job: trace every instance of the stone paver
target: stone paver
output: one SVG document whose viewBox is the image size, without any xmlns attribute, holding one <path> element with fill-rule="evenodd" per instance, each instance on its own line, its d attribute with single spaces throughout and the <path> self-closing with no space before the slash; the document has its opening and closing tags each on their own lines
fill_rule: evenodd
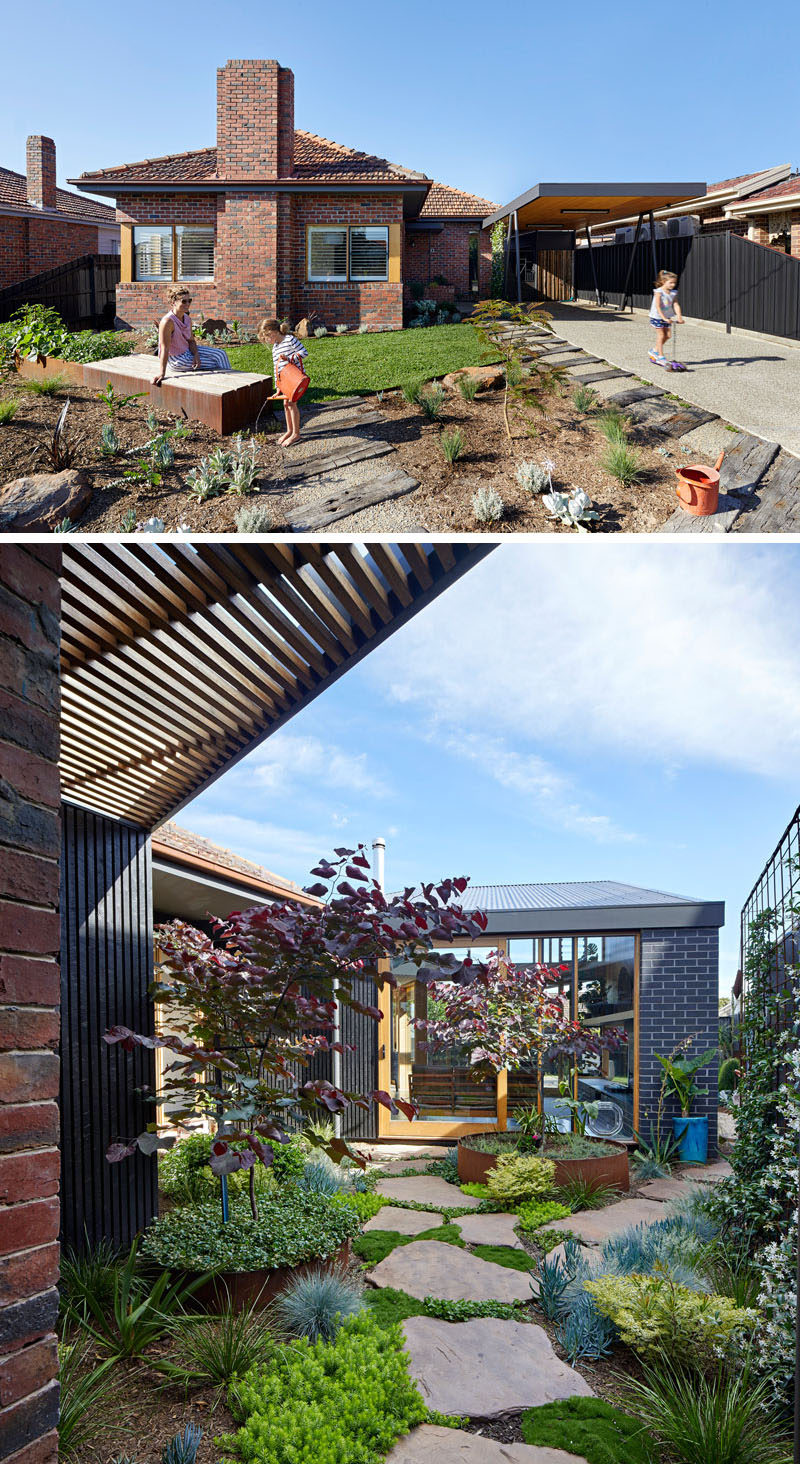
<svg viewBox="0 0 800 1464">
<path fill-rule="evenodd" d="M 421 1175 L 404 1178 L 392 1178 L 379 1180 L 376 1186 L 377 1193 L 388 1198 L 416 1203 L 432 1204 L 445 1208 L 451 1207 L 476 1208 L 481 1204 L 478 1198 L 462 1194 L 458 1187 L 449 1184 L 438 1176 Z"/>
<path fill-rule="evenodd" d="M 514 1228 L 519 1218 L 512 1214 L 499 1213 L 477 1214 L 459 1217 L 455 1222 L 458 1226 L 463 1240 L 469 1245 L 501 1245 L 523 1249 L 522 1243 Z"/>
<path fill-rule="evenodd" d="M 483 1260 L 467 1250 L 434 1240 L 417 1240 L 396 1248 L 369 1273 L 369 1280 L 373 1285 L 400 1289 L 421 1300 L 428 1296 L 450 1300 L 494 1300 L 506 1302 L 529 1302 L 532 1296 L 531 1277 L 527 1274 Z"/>
<path fill-rule="evenodd" d="M 726 1160 L 717 1160 L 707 1166 L 691 1166 L 681 1171 L 681 1177 L 686 1180 L 692 1180 L 707 1183 L 715 1183 L 732 1176 L 733 1172 L 732 1165 Z"/>
<path fill-rule="evenodd" d="M 402 1323 L 409 1360 L 409 1371 L 429 1407 L 445 1414 L 475 1418 L 499 1418 L 533 1407 L 576 1396 L 592 1396 L 592 1389 L 582 1376 L 557 1357 L 544 1329 L 536 1325 L 488 1318 L 453 1324 L 425 1316 L 408 1318 Z"/>
<path fill-rule="evenodd" d="M 385 1206 L 363 1226 L 365 1231 L 381 1230 L 398 1232 L 405 1235 L 417 1235 L 426 1230 L 434 1228 L 443 1222 L 443 1215 L 431 1212 L 412 1210 L 390 1206 Z"/>
<path fill-rule="evenodd" d="M 697 1189 L 697 1183 L 679 1178 L 669 1177 L 662 1177 L 651 1180 L 636 1186 L 640 1194 L 650 1200 L 666 1202 L 672 1200 L 681 1198 L 691 1193 Z"/>
<path fill-rule="evenodd" d="M 571 1233 L 588 1245 L 601 1245 L 608 1239 L 630 1226 L 641 1224 L 651 1224 L 664 1219 L 663 1205 L 653 1200 L 629 1198 L 596 1210 L 588 1210 L 559 1221 L 557 1228 Z"/>
<path fill-rule="evenodd" d="M 432 1157 L 422 1159 L 405 1159 L 377 1161 L 375 1166 L 383 1170 L 387 1178 L 403 1175 L 408 1171 L 418 1174 L 426 1173 L 432 1161 Z"/>
<path fill-rule="evenodd" d="M 436 1425 L 422 1425 L 400 1440 L 387 1458 L 386 1464 L 586 1464 L 584 1457 L 547 1447 L 526 1445 L 522 1443 L 501 1443 L 483 1436 Z"/>
</svg>

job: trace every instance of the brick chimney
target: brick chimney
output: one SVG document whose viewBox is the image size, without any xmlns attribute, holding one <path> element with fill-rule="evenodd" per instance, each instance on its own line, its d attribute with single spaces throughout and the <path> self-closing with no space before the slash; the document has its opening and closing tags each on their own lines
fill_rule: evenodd
<svg viewBox="0 0 800 1464">
<path fill-rule="evenodd" d="M 57 208 L 56 191 L 56 152 L 54 140 L 45 136 L 35 135 L 27 137 L 26 152 L 27 200 L 30 205 L 42 209 L 53 209 Z"/>
<path fill-rule="evenodd" d="M 294 79 L 292 70 L 280 66 L 276 60 L 229 60 L 217 73 L 217 171 L 219 177 L 260 180 L 290 177 L 293 172 L 294 127 Z"/>
</svg>

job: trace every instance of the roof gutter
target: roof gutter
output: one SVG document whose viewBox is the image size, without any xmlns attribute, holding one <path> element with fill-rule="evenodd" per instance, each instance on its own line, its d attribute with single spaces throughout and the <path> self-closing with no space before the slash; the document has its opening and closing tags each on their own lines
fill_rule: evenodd
<svg viewBox="0 0 800 1464">
<path fill-rule="evenodd" d="M 299 889 L 262 879 L 239 870 L 187 852 L 178 851 L 170 844 L 161 841 L 153 834 L 152 841 L 153 856 L 172 872 L 178 873 L 188 868 L 229 880 L 234 884 L 264 895 L 284 900 L 289 900 L 311 906 L 318 906 L 320 902 Z"/>
<path fill-rule="evenodd" d="M 734 217 L 748 214 L 782 212 L 793 209 L 800 204 L 800 189 L 793 194 L 788 194 L 778 199 L 766 200 L 760 203 L 757 199 L 746 200 L 740 203 L 732 205 L 726 208 L 726 215 Z"/>
</svg>

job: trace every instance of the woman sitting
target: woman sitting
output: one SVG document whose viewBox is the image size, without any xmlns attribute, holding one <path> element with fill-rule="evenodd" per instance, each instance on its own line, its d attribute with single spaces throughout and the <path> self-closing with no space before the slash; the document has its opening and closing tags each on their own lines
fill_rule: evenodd
<svg viewBox="0 0 800 1464">
<path fill-rule="evenodd" d="M 179 373 L 201 369 L 210 370 L 232 370 L 225 350 L 198 343 L 194 337 L 188 307 L 191 303 L 191 295 L 184 286 L 176 286 L 168 293 L 172 308 L 161 320 L 159 326 L 159 371 L 153 382 L 153 386 L 160 386 L 169 368 L 171 373 Z"/>
</svg>

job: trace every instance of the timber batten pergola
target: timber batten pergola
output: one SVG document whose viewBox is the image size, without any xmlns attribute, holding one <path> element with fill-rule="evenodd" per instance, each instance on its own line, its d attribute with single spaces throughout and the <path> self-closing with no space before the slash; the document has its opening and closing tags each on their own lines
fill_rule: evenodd
<svg viewBox="0 0 800 1464">
<path fill-rule="evenodd" d="M 290 718 L 487 553 L 492 546 L 456 544 L 171 542 L 75 543 L 63 549 L 62 598 L 61 764 L 63 796 L 71 802 L 149 830 L 165 820 Z"/>
</svg>

